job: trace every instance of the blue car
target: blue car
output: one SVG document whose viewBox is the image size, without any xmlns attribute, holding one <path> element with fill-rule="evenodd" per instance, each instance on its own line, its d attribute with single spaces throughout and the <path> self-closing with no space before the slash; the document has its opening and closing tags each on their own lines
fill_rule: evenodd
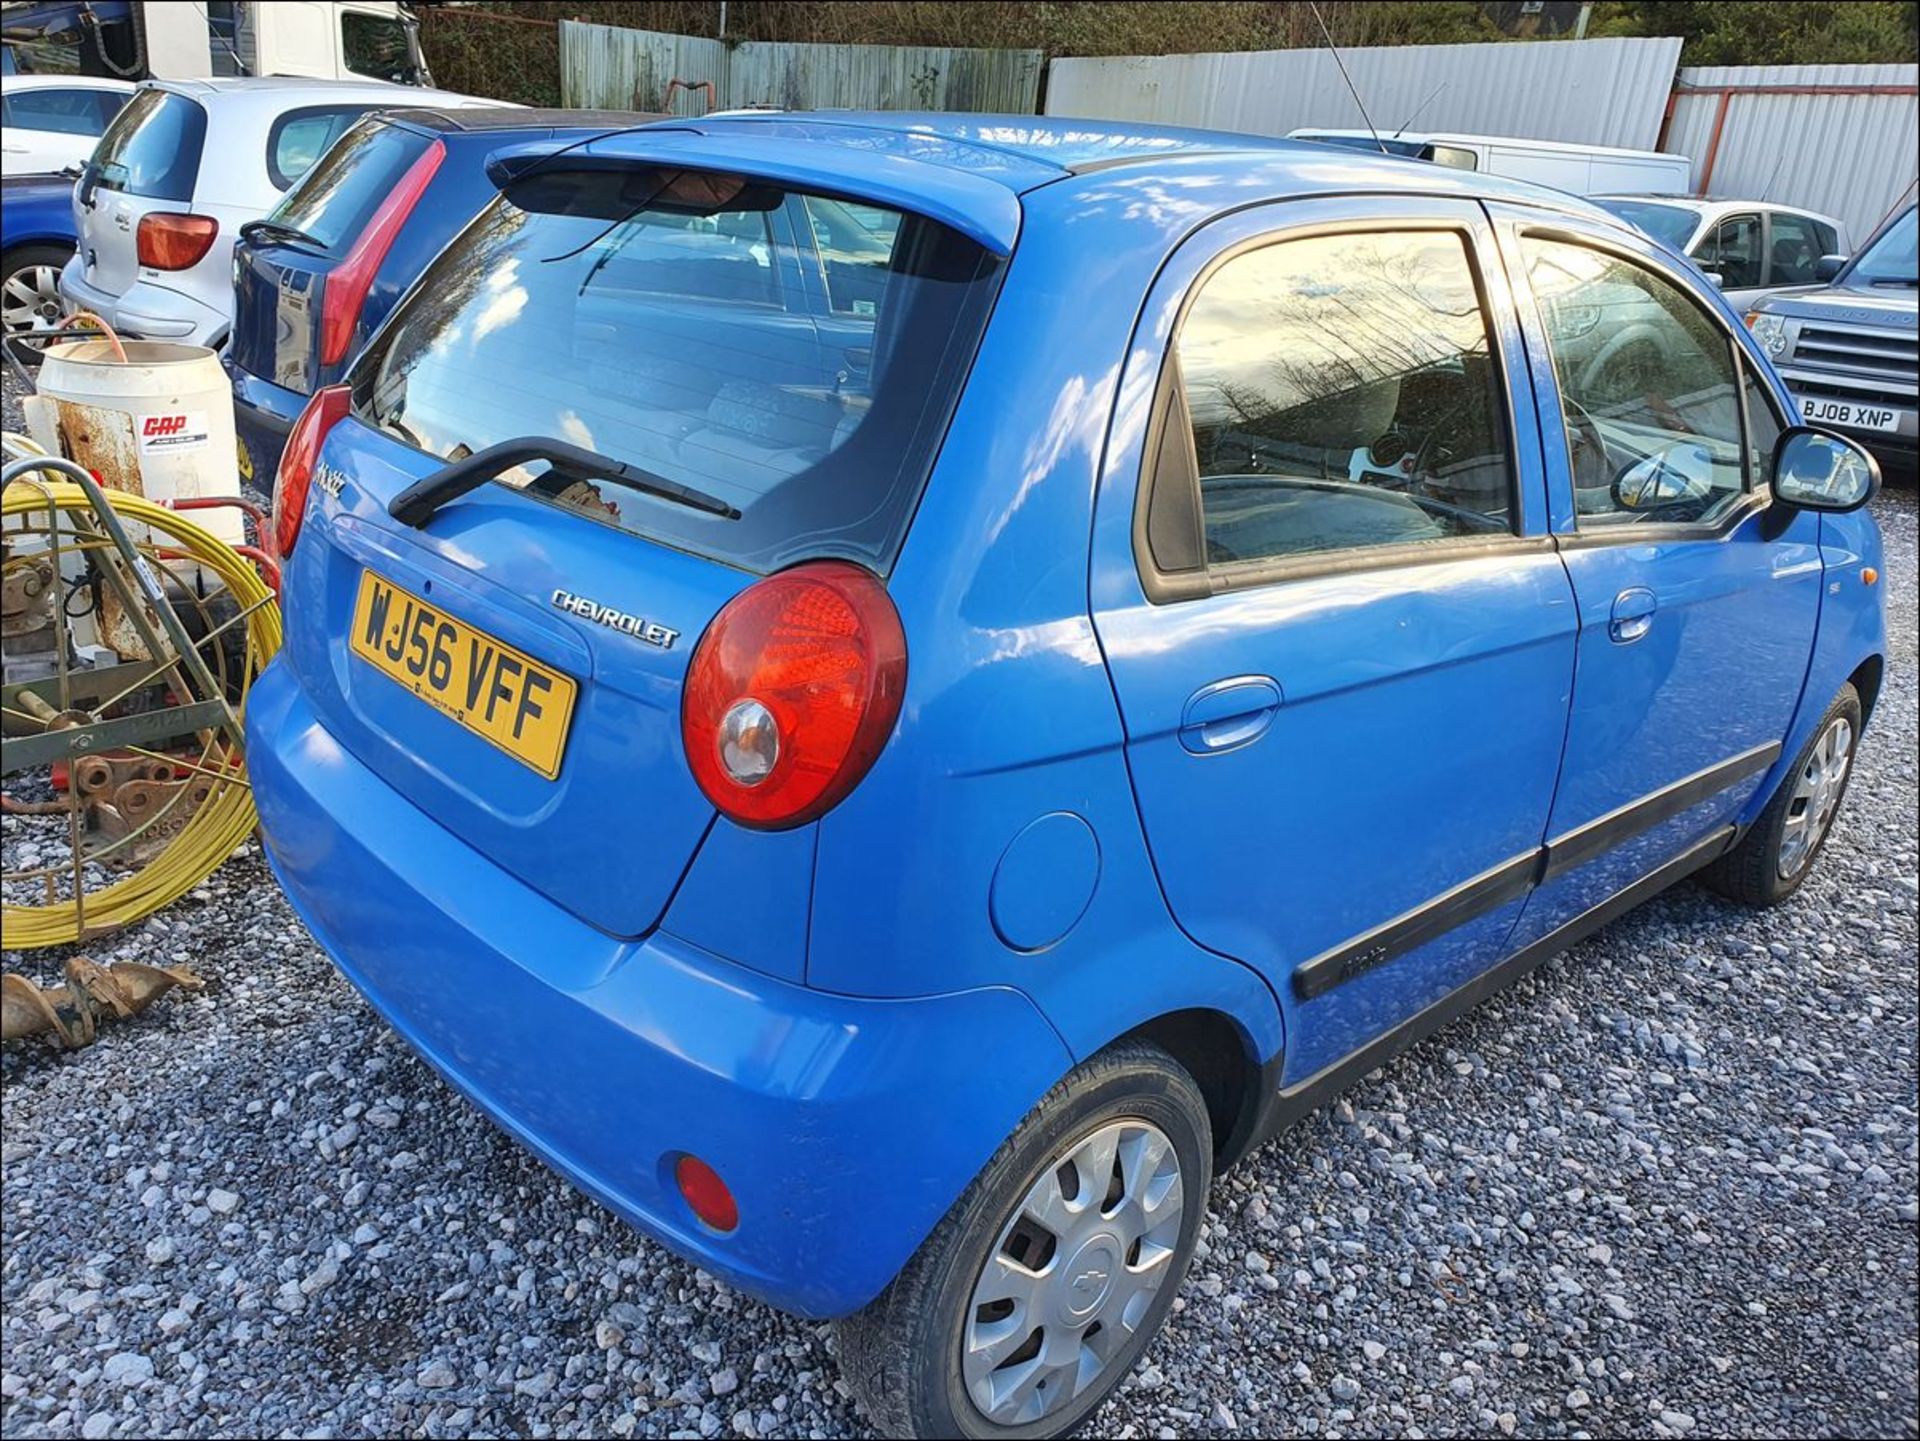
<svg viewBox="0 0 1920 1441">
<path fill-rule="evenodd" d="M 58 288 L 58 276 L 77 244 L 72 209 L 74 177 L 65 174 L 6 176 L 0 183 L 0 326 L 8 333 L 58 328 L 62 312 Z M 28 364 L 38 363 L 39 347 L 9 342 L 14 354 Z"/>
<path fill-rule="evenodd" d="M 232 383 L 242 479 L 268 491 L 289 429 L 314 391 L 337 380 L 431 259 L 497 192 L 484 171 L 488 156 L 504 146 L 538 140 L 564 145 L 657 118 L 631 112 L 504 108 L 412 109 L 369 114 L 351 126 L 266 217 L 242 225 L 234 251 L 234 321 L 224 359 Z"/>
<path fill-rule="evenodd" d="M 1073 1429 L 1129 1371 L 1166 1315 L 1200 1233 L 1211 1176 L 1356 1078 L 1629 907 L 1691 874 L 1754 905 L 1791 896 L 1830 832 L 1885 656 L 1872 461 L 1850 442 L 1792 423 L 1788 396 L 1738 320 L 1694 272 L 1587 202 L 1522 184 L 1293 143 L 1029 117 L 760 114 L 690 121 L 561 153 L 533 145 L 493 157 L 501 192 L 435 261 L 339 385 L 319 390 L 293 430 L 278 478 L 288 640 L 249 699 L 250 771 L 273 866 L 317 941 L 408 1042 L 523 1144 L 644 1233 L 775 1307 L 840 1322 L 842 1366 L 881 1434 L 1039 1436 Z"/>
</svg>

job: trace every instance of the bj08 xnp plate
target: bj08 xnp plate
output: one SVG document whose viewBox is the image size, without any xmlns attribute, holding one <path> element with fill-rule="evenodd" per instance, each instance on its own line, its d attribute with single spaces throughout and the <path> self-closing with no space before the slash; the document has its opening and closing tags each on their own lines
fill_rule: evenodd
<svg viewBox="0 0 1920 1441">
<path fill-rule="evenodd" d="M 546 778 L 557 777 L 577 690 L 576 681 L 445 612 L 371 571 L 362 572 L 351 631 L 351 651 L 410 692 Z"/>
</svg>

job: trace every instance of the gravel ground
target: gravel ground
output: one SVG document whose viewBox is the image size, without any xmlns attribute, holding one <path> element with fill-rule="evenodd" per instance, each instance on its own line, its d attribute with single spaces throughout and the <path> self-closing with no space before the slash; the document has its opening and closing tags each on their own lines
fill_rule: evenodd
<svg viewBox="0 0 1920 1441">
<path fill-rule="evenodd" d="M 1916 1435 L 1916 502 L 1910 485 L 1881 497 L 1894 642 L 1885 688 L 1837 833 L 1800 897 L 1770 915 L 1741 911 L 1690 885 L 1648 904 L 1370 1079 L 1216 1185 L 1205 1248 L 1165 1334 L 1089 1429 L 1107 1435 Z M 518 1151 L 391 1036 L 307 940 L 251 846 L 188 900 L 93 954 L 194 964 L 211 983 L 69 1057 L 29 1044 L 4 1055 L 4 1262 L 0 1264 L 0 1421 L 7 1436 L 860 1436 L 865 1424 L 837 1379 L 828 1329 L 779 1317 L 647 1243 Z M 7 954 L 6 965 L 51 981 L 58 957 Z"/>
</svg>

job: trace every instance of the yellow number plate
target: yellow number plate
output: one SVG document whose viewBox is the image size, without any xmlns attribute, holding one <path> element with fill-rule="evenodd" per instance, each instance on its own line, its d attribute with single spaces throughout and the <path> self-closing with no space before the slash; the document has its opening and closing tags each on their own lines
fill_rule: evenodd
<svg viewBox="0 0 1920 1441">
<path fill-rule="evenodd" d="M 352 652 L 420 698 L 550 780 L 557 776 L 577 690 L 575 681 L 485 633 L 450 616 L 406 590 L 369 571 L 362 572 L 350 640 Z"/>
</svg>

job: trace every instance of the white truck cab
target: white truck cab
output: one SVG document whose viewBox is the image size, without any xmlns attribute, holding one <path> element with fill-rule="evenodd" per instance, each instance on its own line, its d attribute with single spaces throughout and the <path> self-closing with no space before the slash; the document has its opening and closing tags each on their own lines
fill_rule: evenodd
<svg viewBox="0 0 1920 1441">
<path fill-rule="evenodd" d="M 417 20 L 394 0 L 210 0 L 206 3 L 154 0 L 112 5 L 75 2 L 71 4 L 4 4 L 8 74 L 109 73 L 129 79 L 185 80 L 245 76 L 380 81 L 419 86 L 433 84 L 419 42 Z"/>
</svg>

